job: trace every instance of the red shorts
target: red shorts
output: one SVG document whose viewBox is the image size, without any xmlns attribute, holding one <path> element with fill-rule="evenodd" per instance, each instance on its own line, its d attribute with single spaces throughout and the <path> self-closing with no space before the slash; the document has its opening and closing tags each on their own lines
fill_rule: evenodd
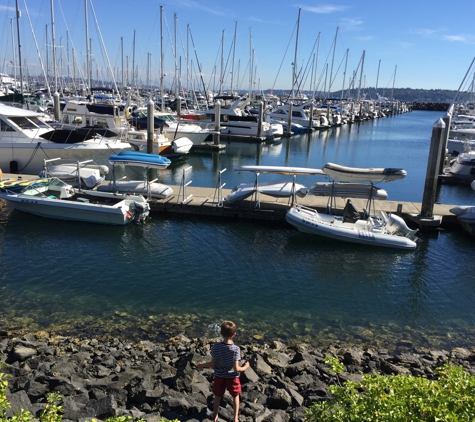
<svg viewBox="0 0 475 422">
<path fill-rule="evenodd" d="M 217 396 L 223 396 L 226 388 L 233 397 L 240 395 L 242 391 L 240 382 L 239 377 L 231 378 L 226 378 L 215 376 L 213 386 L 213 393 Z"/>
</svg>

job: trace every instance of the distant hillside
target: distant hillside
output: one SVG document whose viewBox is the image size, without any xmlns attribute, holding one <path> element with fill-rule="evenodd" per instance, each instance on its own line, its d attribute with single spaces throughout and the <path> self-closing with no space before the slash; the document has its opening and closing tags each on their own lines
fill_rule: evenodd
<svg viewBox="0 0 475 422">
<path fill-rule="evenodd" d="M 360 90 L 359 95 L 357 89 L 345 90 L 343 94 L 343 98 L 363 98 L 371 100 L 377 100 L 379 95 L 390 100 L 395 100 L 410 103 L 438 103 L 451 104 L 455 100 L 458 102 L 469 101 L 469 95 L 464 93 L 457 95 L 457 91 L 451 90 L 431 89 L 431 90 L 404 88 L 384 89 L 371 87 Z M 340 91 L 331 92 L 331 99 L 340 99 L 342 96 Z M 278 91 L 274 90 L 274 94 L 281 96 L 289 95 L 289 91 Z M 315 96 L 322 98 L 327 97 L 323 93 L 319 92 Z M 309 92 L 305 92 L 306 95 L 312 95 Z"/>
</svg>

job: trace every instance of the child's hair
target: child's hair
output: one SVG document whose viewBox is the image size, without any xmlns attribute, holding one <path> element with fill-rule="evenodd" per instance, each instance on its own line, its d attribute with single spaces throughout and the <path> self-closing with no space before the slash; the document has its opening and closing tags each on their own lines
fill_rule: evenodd
<svg viewBox="0 0 475 422">
<path fill-rule="evenodd" d="M 227 338 L 231 338 L 236 332 L 236 325 L 231 321 L 224 321 L 221 325 L 221 330 L 220 332 L 223 337 Z"/>
</svg>

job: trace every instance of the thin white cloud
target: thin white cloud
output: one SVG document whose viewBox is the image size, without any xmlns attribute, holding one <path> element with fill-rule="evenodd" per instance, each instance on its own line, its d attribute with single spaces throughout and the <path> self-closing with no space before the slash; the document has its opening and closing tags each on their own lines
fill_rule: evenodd
<svg viewBox="0 0 475 422">
<path fill-rule="evenodd" d="M 297 7 L 299 7 L 303 10 L 313 13 L 320 14 L 326 14 L 344 11 L 345 10 L 349 8 L 346 6 L 323 5 L 317 6 L 312 6 L 300 5 Z"/>
<path fill-rule="evenodd" d="M 0 4 L 0 11 L 16 12 L 16 8 L 12 7 L 2 6 Z"/>
<path fill-rule="evenodd" d="M 371 41 L 376 38 L 373 36 L 360 36 L 362 37 L 357 37 L 358 40 L 363 41 Z"/>
<path fill-rule="evenodd" d="M 198 9 L 203 11 L 209 13 L 220 16 L 229 16 L 229 13 L 227 13 L 223 11 L 219 11 L 214 8 L 211 8 L 207 7 L 203 4 L 197 1 L 191 0 L 176 0 L 172 2 L 174 6 L 177 6 L 190 9 Z"/>
<path fill-rule="evenodd" d="M 443 38 L 444 40 L 458 42 L 468 42 L 468 38 L 462 35 L 445 35 Z"/>
<path fill-rule="evenodd" d="M 354 18 L 350 19 L 348 18 L 344 18 L 339 21 L 339 26 L 343 29 L 350 31 L 348 30 L 357 30 L 362 28 L 363 22 L 362 20 Z"/>
<path fill-rule="evenodd" d="M 412 33 L 418 35 L 427 36 L 431 36 L 435 34 L 440 31 L 434 29 L 428 28 L 418 28 L 410 31 L 410 33 Z"/>
</svg>

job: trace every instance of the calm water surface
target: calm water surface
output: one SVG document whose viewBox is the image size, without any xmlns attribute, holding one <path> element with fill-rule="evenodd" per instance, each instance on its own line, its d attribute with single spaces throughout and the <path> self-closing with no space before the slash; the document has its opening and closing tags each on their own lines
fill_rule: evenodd
<svg viewBox="0 0 475 422">
<path fill-rule="evenodd" d="M 51 220 L 22 214 L 0 200 L 0 328 L 51 329 L 61 333 L 98 335 L 108 334 L 133 338 L 158 340 L 182 332 L 195 337 L 208 335 L 213 325 L 224 319 L 237 321 L 241 339 L 299 341 L 387 346 L 401 344 L 430 347 L 473 345 L 475 332 L 475 270 L 473 262 L 475 243 L 462 230 L 440 231 L 424 236 L 418 249 L 412 252 L 382 249 L 343 243 L 300 233 L 291 227 L 229 221 L 174 218 L 156 215 L 144 226 L 111 227 Z M 218 171 L 226 169 L 222 177 L 228 188 L 244 182 L 253 182 L 253 175 L 233 171 L 238 164 L 285 165 L 320 168 L 327 162 L 359 167 L 403 167 L 409 174 L 404 180 L 382 185 L 393 199 L 421 202 L 432 126 L 443 113 L 413 112 L 406 114 L 325 132 L 283 139 L 279 144 L 229 144 L 223 153 L 193 153 L 158 174 L 162 183 L 180 184 L 184 168 L 193 167 L 187 179 L 195 186 L 216 186 Z M 475 193 L 469 187 L 441 186 L 437 200 L 444 203 L 472 204 Z M 316 181 L 315 177 L 303 176 L 297 181 L 309 186 Z M 279 176 L 261 175 L 266 181 Z"/>
</svg>

